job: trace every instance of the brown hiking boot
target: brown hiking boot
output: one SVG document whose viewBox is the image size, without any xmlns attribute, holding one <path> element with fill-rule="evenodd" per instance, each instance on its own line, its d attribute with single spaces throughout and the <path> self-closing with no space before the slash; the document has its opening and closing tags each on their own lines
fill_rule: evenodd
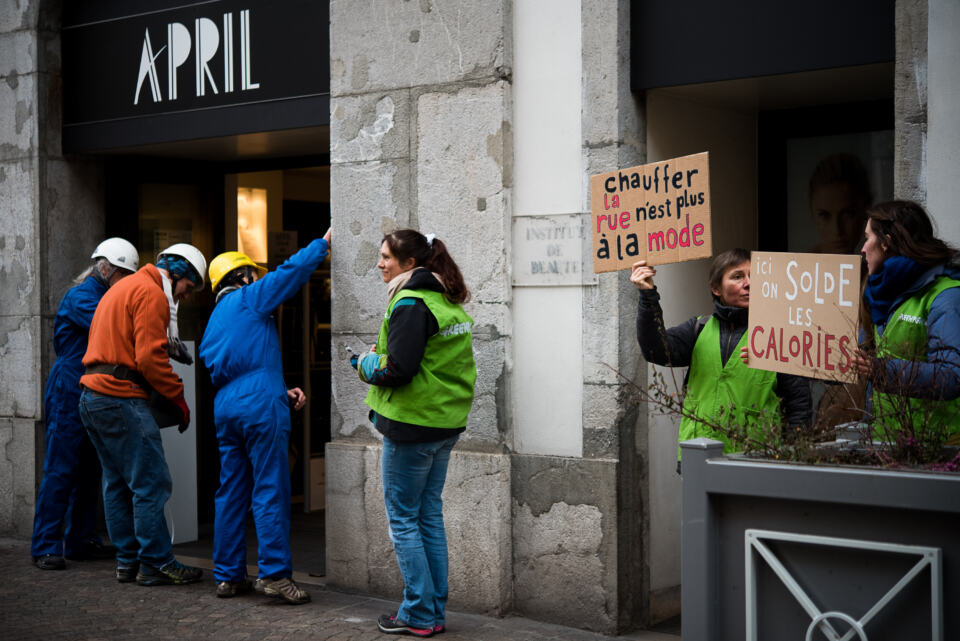
<svg viewBox="0 0 960 641">
<path fill-rule="evenodd" d="M 292 604 L 303 604 L 309 602 L 311 598 L 308 592 L 298 587 L 294 581 L 288 577 L 276 579 L 263 578 L 257 579 L 255 587 L 256 591 L 272 597 L 281 598 Z"/>
<path fill-rule="evenodd" d="M 253 587 L 251 581 L 247 580 L 237 581 L 238 582 L 224 581 L 218 583 L 216 589 L 216 596 L 222 598 L 228 598 L 251 591 Z"/>
</svg>

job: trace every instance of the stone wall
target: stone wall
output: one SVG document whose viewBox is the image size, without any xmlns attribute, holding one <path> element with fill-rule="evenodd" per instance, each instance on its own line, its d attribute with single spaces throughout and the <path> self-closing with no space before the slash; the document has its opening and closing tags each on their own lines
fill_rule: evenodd
<svg viewBox="0 0 960 641">
<path fill-rule="evenodd" d="M 59 36 L 61 0 L 4 3 L 0 9 L 0 212 L 0 348 L 0 533 L 29 537 L 31 531 L 35 496 L 44 454 L 43 386 L 53 359 L 53 315 L 72 278 L 89 263 L 89 254 L 103 235 L 103 174 L 99 161 L 63 157 L 60 149 L 61 111 Z"/>
<path fill-rule="evenodd" d="M 510 456 L 471 451 L 459 446 L 453 451 L 443 494 L 444 514 L 450 557 L 450 608 L 500 615 L 511 611 L 512 599 L 511 570 Z M 345 441 L 328 443 L 326 454 L 327 494 L 326 554 L 328 585 L 400 599 L 403 584 L 389 538 L 380 477 L 380 447 L 376 444 L 365 444 Z"/>
<path fill-rule="evenodd" d="M 515 455 L 513 461 L 513 570 L 515 586 L 515 609 L 527 616 L 571 626 L 611 632 L 617 630 L 618 598 L 618 551 L 617 466 L 615 461 Z"/>
<path fill-rule="evenodd" d="M 645 560 L 649 538 L 647 530 L 646 414 L 640 416 L 625 379 L 642 385 L 646 370 L 637 368 L 639 356 L 635 335 L 636 292 L 626 272 L 600 274 L 595 285 L 583 286 L 583 376 L 582 403 L 583 458 L 513 455 L 514 608 L 528 616 L 611 633 L 649 623 L 649 570 Z M 582 68 L 581 116 L 583 169 L 582 212 L 590 212 L 589 175 L 644 162 L 645 148 L 639 102 L 629 89 L 629 1 L 583 1 L 581 10 Z"/>
<path fill-rule="evenodd" d="M 896 0 L 896 47 L 894 101 L 895 105 L 895 122 L 894 197 L 926 203 L 926 178 L 925 173 L 927 134 L 927 74 L 928 0 Z"/>
<path fill-rule="evenodd" d="M 28 535 L 31 527 L 36 471 L 34 456 L 35 427 L 41 417 L 41 375 L 42 335 L 41 254 L 39 198 L 42 187 L 40 122 L 41 42 L 37 27 L 39 2 L 28 2 L 18 6 L 6 2 L 0 10 L 0 167 L 0 279 L 0 447 L 0 531 L 6 534 Z"/>
<path fill-rule="evenodd" d="M 511 168 L 509 49 L 510 3 L 500 0 L 471 2 L 390 0 L 358 13 L 351 2 L 331 2 L 331 188 L 333 232 L 333 441 L 327 447 L 327 563 L 330 584 L 397 598 L 403 588 L 387 533 L 379 471 L 379 440 L 368 419 L 363 399 L 366 389 L 347 362 L 346 345 L 357 351 L 374 343 L 386 304 L 386 288 L 376 267 L 381 236 L 395 229 L 410 226 L 443 239 L 464 274 L 473 296 L 466 309 L 475 320 L 474 346 L 478 367 L 476 398 L 468 427 L 451 460 L 444 497 L 451 559 L 451 607 L 503 614 L 511 602 L 510 458 L 506 453 L 509 425 L 506 386 L 511 331 L 508 262 Z"/>
<path fill-rule="evenodd" d="M 357 15 L 348 2 L 331 3 L 331 185 L 334 234 L 334 309 L 332 318 L 334 341 L 334 438 L 375 439 L 362 401 L 365 390 L 347 365 L 345 346 L 356 348 L 374 342 L 386 303 L 386 289 L 376 268 L 382 234 L 407 226 L 434 233 L 447 244 L 474 295 L 466 309 L 476 320 L 475 345 L 479 367 L 476 400 L 465 442 L 478 449 L 501 451 L 505 421 L 499 414 L 497 399 L 502 398 L 510 332 L 507 263 L 509 192 L 511 175 L 509 83 L 502 77 L 509 2 L 491 1 L 471 3 L 394 1 L 375 4 L 374 15 Z"/>
</svg>

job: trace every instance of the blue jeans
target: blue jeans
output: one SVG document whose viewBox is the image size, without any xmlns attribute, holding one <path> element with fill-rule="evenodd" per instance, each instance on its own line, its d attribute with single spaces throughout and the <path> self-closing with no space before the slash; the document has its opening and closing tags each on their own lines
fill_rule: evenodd
<svg viewBox="0 0 960 641">
<path fill-rule="evenodd" d="M 102 467 L 105 517 L 110 539 L 117 548 L 117 565 L 134 566 L 138 560 L 156 567 L 162 567 L 173 560 L 171 541 L 163 510 L 172 490 L 172 482 L 164 455 L 160 432 L 145 399 L 105 396 L 85 388 L 80 399 L 80 415 L 99 457 Z"/>
<path fill-rule="evenodd" d="M 459 433 L 447 439 L 424 443 L 400 443 L 384 437 L 381 463 L 385 502 L 391 538 L 404 583 L 403 601 L 396 615 L 398 619 L 414 627 L 429 628 L 435 625 L 445 625 L 445 608 L 448 596 L 448 552 L 442 510 L 441 494 L 444 486 L 451 451 L 458 439 Z"/>
</svg>

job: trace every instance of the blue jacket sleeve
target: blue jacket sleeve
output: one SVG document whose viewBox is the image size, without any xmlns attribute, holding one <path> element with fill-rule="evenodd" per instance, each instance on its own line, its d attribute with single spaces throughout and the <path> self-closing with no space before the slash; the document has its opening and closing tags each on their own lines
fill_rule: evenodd
<svg viewBox="0 0 960 641">
<path fill-rule="evenodd" d="M 242 288 L 245 303 L 257 313 L 267 317 L 281 304 L 299 291 L 309 280 L 312 273 L 326 257 L 328 252 L 328 243 L 322 238 L 318 238 L 297 252 L 274 270 L 252 284 Z"/>
<path fill-rule="evenodd" d="M 960 397 L 960 286 L 942 291 L 932 302 L 927 322 L 927 362 L 916 362 L 897 359 L 885 359 L 880 362 L 883 371 L 877 380 L 876 386 L 879 391 L 917 398 L 951 400 Z"/>
<path fill-rule="evenodd" d="M 89 287 L 78 286 L 71 289 L 62 301 L 63 308 L 61 311 L 66 319 L 71 323 L 84 330 L 89 330 L 95 310 L 102 296 L 102 292 L 95 292 Z"/>
</svg>

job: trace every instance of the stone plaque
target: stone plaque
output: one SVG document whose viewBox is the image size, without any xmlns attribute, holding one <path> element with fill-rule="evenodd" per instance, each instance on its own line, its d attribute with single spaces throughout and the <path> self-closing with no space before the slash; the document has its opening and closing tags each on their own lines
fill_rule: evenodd
<svg viewBox="0 0 960 641">
<path fill-rule="evenodd" d="M 512 285 L 517 286 L 572 286 L 597 283 L 597 279 L 590 269 L 584 270 L 583 259 L 589 249 L 589 240 L 585 227 L 586 215 L 576 214 L 559 214 L 538 216 L 517 216 L 513 218 L 512 254 L 513 258 L 513 274 Z"/>
</svg>

